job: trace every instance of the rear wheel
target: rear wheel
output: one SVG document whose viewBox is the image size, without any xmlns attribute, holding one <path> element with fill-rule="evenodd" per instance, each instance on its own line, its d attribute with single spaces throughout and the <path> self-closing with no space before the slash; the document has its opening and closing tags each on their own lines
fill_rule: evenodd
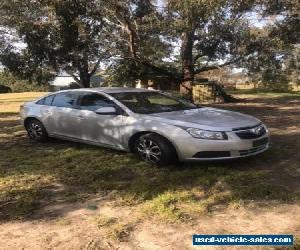
<svg viewBox="0 0 300 250">
<path fill-rule="evenodd" d="M 30 119 L 30 120 L 26 122 L 26 126 L 25 126 L 29 137 L 33 140 L 43 142 L 41 141 L 45 141 L 48 139 L 48 135 L 46 130 L 41 122 L 36 119 Z"/>
<path fill-rule="evenodd" d="M 162 137 L 156 134 L 151 133 L 143 135 L 136 140 L 134 147 L 136 153 L 145 161 L 151 164 L 157 165 L 160 166 L 169 164 L 173 162 L 177 159 L 176 153 L 173 147 L 169 141 L 163 137 Z"/>
</svg>

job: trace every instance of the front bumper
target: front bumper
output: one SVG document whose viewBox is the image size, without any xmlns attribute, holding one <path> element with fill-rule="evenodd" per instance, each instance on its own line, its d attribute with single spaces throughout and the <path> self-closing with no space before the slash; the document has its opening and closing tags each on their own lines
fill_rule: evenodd
<svg viewBox="0 0 300 250">
<path fill-rule="evenodd" d="M 230 156 L 226 157 L 220 157 L 202 158 L 195 158 L 197 157 L 183 159 L 183 161 L 208 161 L 225 160 L 236 159 L 240 158 L 244 158 L 260 154 L 268 150 L 269 146 L 269 143 L 262 148 L 252 153 L 245 154 L 241 155 L 236 155 L 234 154 Z"/>
<path fill-rule="evenodd" d="M 180 138 L 176 138 L 176 142 L 175 143 L 177 151 L 178 156 L 181 161 L 199 161 L 220 160 L 233 159 L 238 158 L 242 158 L 259 154 L 265 151 L 269 148 L 269 137 L 268 132 L 259 138 L 251 139 L 242 139 L 237 136 L 235 132 L 225 132 L 228 136 L 228 140 L 206 140 L 194 138 L 188 134 L 181 135 Z M 255 145 L 257 141 L 263 142 L 261 144 Z"/>
</svg>

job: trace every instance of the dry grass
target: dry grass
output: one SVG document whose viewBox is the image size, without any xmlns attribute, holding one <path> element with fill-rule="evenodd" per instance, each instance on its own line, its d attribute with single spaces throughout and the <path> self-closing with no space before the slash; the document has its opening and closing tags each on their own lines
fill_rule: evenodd
<svg viewBox="0 0 300 250">
<path fill-rule="evenodd" d="M 291 97 L 300 97 L 300 93 L 299 91 L 283 92 L 284 93 L 278 92 L 274 92 L 266 90 L 260 89 L 239 89 L 237 90 L 229 91 L 230 93 L 234 95 L 238 95 L 239 98 L 251 98 L 249 99 L 262 98 L 267 99 L 272 98 Z"/>
<path fill-rule="evenodd" d="M 4 94 L 0 94 L 0 113 L 17 113 L 19 110 L 20 105 L 21 105 L 25 102 L 30 101 L 37 98 L 47 94 L 47 92 L 27 92 L 23 93 L 16 93 Z"/>
<path fill-rule="evenodd" d="M 108 217 L 104 215 L 99 215 L 99 216 L 95 218 L 95 221 L 100 230 L 103 230 L 106 237 L 115 241 L 127 241 L 136 223 L 137 222 L 130 222 L 130 218 L 126 218 L 127 220 L 125 223 L 123 219 L 112 217 Z"/>
<path fill-rule="evenodd" d="M 174 167 L 164 168 L 152 168 L 132 155 L 81 144 L 57 141 L 42 144 L 30 142 L 26 137 L 22 127 L 18 122 L 17 112 L 20 104 L 38 97 L 46 93 L 0 94 L 1 112 L 0 121 L 3 125 L 0 130 L 0 142 L 6 142 L 5 147 L 0 151 L 5 157 L 1 157 L 0 166 L 1 177 L 0 182 L 0 200 L 3 211 L 2 218 L 20 218 L 29 216 L 42 206 L 48 203 L 58 195 L 67 202 L 72 202 L 88 198 L 92 194 L 96 192 L 116 190 L 114 198 L 119 205 L 135 206 L 143 203 L 141 210 L 145 215 L 170 222 L 185 221 L 196 218 L 198 214 L 209 213 L 213 206 L 221 204 L 241 204 L 248 200 L 272 200 L 291 201 L 295 199 L 293 193 L 287 195 L 285 187 L 268 182 L 268 172 L 264 170 L 253 169 L 256 163 L 270 157 L 276 151 L 272 151 L 267 155 L 260 156 L 248 162 L 212 163 Z M 250 165 L 242 170 L 235 169 L 239 164 Z M 55 185 L 63 186 L 63 191 L 55 192 Z"/>
<path fill-rule="evenodd" d="M 46 93 L 26 93 L 22 94 L 0 94 L 0 220 L 6 222 L 17 219 L 28 220 L 33 220 L 37 214 L 48 219 L 48 213 L 43 214 L 40 210 L 50 205 L 57 205 L 63 203 L 74 204 L 88 200 L 96 194 L 106 197 L 109 193 L 109 200 L 118 208 L 129 207 L 138 212 L 130 214 L 130 219 L 111 216 L 100 215 L 94 220 L 99 228 L 104 231 L 106 236 L 117 241 L 126 241 L 131 237 L 131 233 L 139 221 L 145 221 L 149 218 L 160 223 L 179 223 L 189 224 L 204 215 L 209 215 L 220 207 L 237 209 L 258 203 L 267 207 L 271 204 L 287 204 L 299 201 L 299 191 L 296 180 L 299 172 L 298 149 L 294 143 L 299 135 L 297 129 L 289 131 L 281 138 L 280 131 L 284 131 L 285 122 L 293 127 L 293 119 L 290 112 L 295 112 L 295 108 L 287 109 L 280 104 L 280 109 L 274 111 L 266 110 L 266 116 L 255 107 L 249 113 L 260 115 L 268 122 L 275 135 L 275 142 L 270 151 L 260 156 L 240 161 L 211 163 L 185 164 L 163 168 L 154 168 L 139 160 L 133 155 L 83 144 L 53 140 L 43 144 L 31 142 L 27 137 L 18 119 L 19 105 Z M 288 116 L 286 120 L 277 123 L 272 114 L 276 115 L 281 111 L 281 117 Z M 292 106 L 298 100 L 292 98 Z M 244 110 L 246 106 L 237 106 Z M 272 109 L 275 104 L 272 100 Z"/>
</svg>

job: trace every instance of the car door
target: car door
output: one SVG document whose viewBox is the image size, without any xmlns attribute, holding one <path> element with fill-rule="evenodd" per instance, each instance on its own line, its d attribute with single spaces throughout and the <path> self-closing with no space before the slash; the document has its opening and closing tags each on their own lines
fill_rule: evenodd
<svg viewBox="0 0 300 250">
<path fill-rule="evenodd" d="M 40 114 L 39 118 L 45 127 L 48 133 L 49 134 L 51 135 L 52 134 L 51 125 L 51 121 L 53 118 L 53 111 L 52 102 L 55 96 L 55 94 L 52 94 L 38 101 L 37 104 L 41 106 L 39 108 Z"/>
<path fill-rule="evenodd" d="M 75 91 L 65 91 L 67 92 L 62 92 L 55 95 L 51 105 L 51 109 L 48 110 L 52 113 L 48 116 L 47 125 L 47 129 L 54 135 L 62 137 L 67 137 L 73 139 L 81 139 L 81 132 L 78 128 L 80 121 L 80 117 L 78 117 L 80 112 L 76 107 L 77 99 L 81 92 Z"/>
<path fill-rule="evenodd" d="M 86 92 L 79 97 L 78 106 L 80 110 L 81 126 L 80 124 L 81 134 L 81 138 L 86 141 L 91 142 L 98 144 L 115 148 L 124 149 L 121 142 L 122 140 L 120 132 L 120 128 L 122 127 L 124 119 L 123 110 L 115 104 L 116 103 L 109 99 L 105 96 L 99 93 L 93 92 Z M 118 114 L 98 114 L 94 111 L 102 107 L 114 107 L 118 110 Z"/>
</svg>

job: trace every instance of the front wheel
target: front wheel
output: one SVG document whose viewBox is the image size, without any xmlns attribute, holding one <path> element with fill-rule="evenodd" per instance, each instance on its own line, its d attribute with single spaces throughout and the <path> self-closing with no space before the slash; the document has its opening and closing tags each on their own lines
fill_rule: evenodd
<svg viewBox="0 0 300 250">
<path fill-rule="evenodd" d="M 41 141 L 45 141 L 48 139 L 48 135 L 46 130 L 41 122 L 36 119 L 30 119 L 27 123 L 26 121 L 26 126 L 25 126 L 29 137 L 33 140 L 43 142 Z"/>
<path fill-rule="evenodd" d="M 171 144 L 168 140 L 156 134 L 151 133 L 149 134 L 143 135 L 136 140 L 135 145 L 135 152 L 145 161 L 155 165 L 161 166 L 169 164 L 173 162 L 177 158 L 175 150 Z"/>
</svg>

